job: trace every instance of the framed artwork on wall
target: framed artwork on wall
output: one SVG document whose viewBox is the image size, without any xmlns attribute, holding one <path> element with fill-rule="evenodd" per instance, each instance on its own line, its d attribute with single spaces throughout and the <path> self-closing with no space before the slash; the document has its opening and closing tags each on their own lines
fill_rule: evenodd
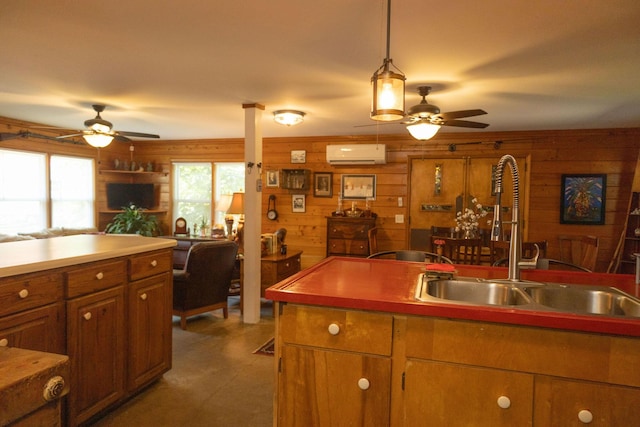
<svg viewBox="0 0 640 427">
<path fill-rule="evenodd" d="M 292 212 L 297 213 L 305 213 L 306 211 L 306 196 L 304 195 L 292 195 Z"/>
<path fill-rule="evenodd" d="M 341 176 L 341 194 L 343 199 L 362 200 L 370 199 L 375 201 L 376 195 L 376 174 L 368 175 L 348 175 L 346 174 Z"/>
<path fill-rule="evenodd" d="M 279 171 L 277 170 L 269 170 L 267 171 L 267 175 L 266 186 L 269 187 L 279 187 Z"/>
<path fill-rule="evenodd" d="M 329 172 L 319 172 L 314 174 L 314 197 L 332 197 L 333 192 L 332 189 L 332 177 L 333 173 Z"/>
<path fill-rule="evenodd" d="M 606 188 L 606 174 L 563 174 L 561 178 L 561 197 L 560 224 L 604 225 L 605 216 Z"/>
<path fill-rule="evenodd" d="M 304 150 L 292 150 L 291 153 L 291 163 L 294 164 L 302 164 L 306 163 L 306 151 Z"/>
</svg>

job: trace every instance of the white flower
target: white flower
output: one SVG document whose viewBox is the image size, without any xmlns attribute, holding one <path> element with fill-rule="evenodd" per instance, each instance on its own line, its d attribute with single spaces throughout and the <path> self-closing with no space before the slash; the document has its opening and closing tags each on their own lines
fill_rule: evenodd
<svg viewBox="0 0 640 427">
<path fill-rule="evenodd" d="M 465 208 L 462 212 L 457 212 L 455 220 L 456 220 L 456 226 L 455 228 L 456 232 L 465 231 L 474 231 L 478 229 L 479 223 L 479 219 L 483 218 L 488 214 L 487 210 L 483 208 L 482 204 L 478 203 L 477 199 L 473 198 L 471 202 L 475 207 L 475 211 L 469 208 Z"/>
</svg>

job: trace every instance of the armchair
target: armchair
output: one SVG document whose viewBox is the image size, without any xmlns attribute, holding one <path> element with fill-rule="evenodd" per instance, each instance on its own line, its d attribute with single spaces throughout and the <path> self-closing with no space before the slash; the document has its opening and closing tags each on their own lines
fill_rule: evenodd
<svg viewBox="0 0 640 427">
<path fill-rule="evenodd" d="M 194 244 L 189 250 L 185 265 L 183 270 L 174 270 L 173 279 L 173 314 L 180 317 L 180 325 L 182 329 L 186 329 L 186 318 L 195 315 L 222 308 L 224 318 L 228 318 L 228 310 L 227 299 L 231 283 L 238 247 L 236 243 L 229 241 L 211 241 Z"/>
</svg>

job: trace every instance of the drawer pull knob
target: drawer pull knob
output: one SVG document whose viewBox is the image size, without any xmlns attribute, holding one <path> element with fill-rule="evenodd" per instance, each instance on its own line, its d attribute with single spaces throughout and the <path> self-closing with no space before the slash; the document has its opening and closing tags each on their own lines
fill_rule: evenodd
<svg viewBox="0 0 640 427">
<path fill-rule="evenodd" d="M 365 390 L 369 389 L 370 385 L 370 383 L 368 379 L 364 378 L 360 378 L 358 381 L 358 386 L 361 390 Z"/>
<path fill-rule="evenodd" d="M 155 260 L 152 260 L 150 264 L 152 267 L 156 267 L 158 265 L 157 260 L 153 259 Z"/>
<path fill-rule="evenodd" d="M 146 301 L 148 297 L 146 293 L 142 293 L 140 296 L 140 299 L 144 301 Z"/>
<path fill-rule="evenodd" d="M 104 276 L 103 272 L 98 272 L 100 273 L 97 273 L 95 277 L 96 277 L 97 280 L 101 280 L 105 277 Z"/>
<path fill-rule="evenodd" d="M 507 409 L 511 406 L 511 402 L 509 397 L 505 396 L 501 396 L 497 399 L 497 403 L 499 407 L 503 409 Z"/>
<path fill-rule="evenodd" d="M 89 320 L 93 317 L 92 316 L 91 312 L 88 312 L 83 315 L 83 318 L 88 321 Z"/>
<path fill-rule="evenodd" d="M 28 297 L 29 293 L 30 292 L 26 289 L 23 289 L 18 293 L 19 297 L 23 299 Z"/>
<path fill-rule="evenodd" d="M 0 340 L 0 347 L 7 347 L 8 345 L 8 340 L 7 338 L 3 338 L 1 339 Z"/>
<path fill-rule="evenodd" d="M 334 323 L 331 323 L 328 328 L 328 332 L 332 335 L 338 335 L 340 331 L 340 328 L 338 324 Z"/>
<path fill-rule="evenodd" d="M 591 423 L 593 420 L 593 414 L 588 410 L 582 409 L 584 410 L 580 410 L 578 414 L 578 418 L 582 423 L 587 424 Z"/>
<path fill-rule="evenodd" d="M 288 269 L 290 266 L 290 265 L 287 261 L 287 263 L 285 263 L 285 265 Z"/>
<path fill-rule="evenodd" d="M 56 399 L 60 397 L 64 391 L 65 383 L 63 377 L 59 376 L 54 376 L 46 383 L 44 387 L 43 396 L 46 401 L 51 401 Z"/>
</svg>

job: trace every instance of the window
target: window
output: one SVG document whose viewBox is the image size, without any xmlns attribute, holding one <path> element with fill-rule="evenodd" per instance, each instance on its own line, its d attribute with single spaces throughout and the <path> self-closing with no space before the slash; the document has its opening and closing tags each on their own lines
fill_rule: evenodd
<svg viewBox="0 0 640 427">
<path fill-rule="evenodd" d="M 201 225 L 203 217 L 209 226 L 214 225 L 224 226 L 224 220 L 233 192 L 244 191 L 244 163 L 177 162 L 175 162 L 173 166 L 173 218 L 184 217 L 187 221 L 188 227 L 194 232 L 193 224 Z M 212 178 L 215 172 L 215 179 Z"/>
<path fill-rule="evenodd" d="M 0 150 L 0 233 L 7 234 L 36 231 L 48 227 L 91 227 L 95 225 L 94 204 L 94 160 L 77 157 L 59 156 L 13 150 Z M 47 160 L 50 164 L 47 168 Z"/>
<path fill-rule="evenodd" d="M 83 228 L 94 226 L 94 162 L 90 159 L 62 156 L 52 156 L 50 164 L 51 196 L 51 222 L 53 227 Z"/>
</svg>

